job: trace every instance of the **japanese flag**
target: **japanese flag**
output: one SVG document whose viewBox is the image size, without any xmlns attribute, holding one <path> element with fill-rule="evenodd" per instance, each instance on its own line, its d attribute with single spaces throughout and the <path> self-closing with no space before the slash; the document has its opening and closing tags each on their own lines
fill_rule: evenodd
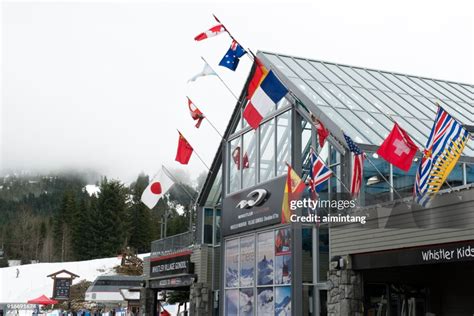
<svg viewBox="0 0 474 316">
<path fill-rule="evenodd" d="M 162 168 L 156 176 L 152 180 L 147 187 L 142 193 L 141 200 L 148 208 L 152 209 L 158 202 L 163 195 L 170 189 L 174 182 L 169 178 L 163 168 Z"/>
</svg>

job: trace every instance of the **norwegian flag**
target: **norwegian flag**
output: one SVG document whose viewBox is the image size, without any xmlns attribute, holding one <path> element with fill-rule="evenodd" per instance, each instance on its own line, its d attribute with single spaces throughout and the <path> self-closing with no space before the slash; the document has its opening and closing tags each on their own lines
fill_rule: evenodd
<svg viewBox="0 0 474 316">
<path fill-rule="evenodd" d="M 351 187 L 350 189 L 352 197 L 355 198 L 359 195 L 362 184 L 363 172 L 364 156 L 364 152 L 354 143 L 350 137 L 345 134 L 343 134 L 350 151 L 352 152 L 354 157 L 353 162 L 352 176 L 351 183 Z"/>
<path fill-rule="evenodd" d="M 204 115 L 190 99 L 191 98 L 187 97 L 188 102 L 188 106 L 191 116 L 193 120 L 197 121 L 195 127 L 198 128 L 199 128 L 202 122 L 205 117 Z"/>
<path fill-rule="evenodd" d="M 215 26 L 206 31 L 199 34 L 194 38 L 197 41 L 201 41 L 208 38 L 213 37 L 222 33 L 226 31 L 224 26 L 221 24 L 219 24 Z"/>
<path fill-rule="evenodd" d="M 323 161 L 315 152 L 311 147 L 310 159 L 311 157 L 310 179 L 309 183 L 310 187 L 310 191 L 315 194 L 323 189 L 324 185 L 332 175 L 332 171 L 325 165 Z"/>
</svg>

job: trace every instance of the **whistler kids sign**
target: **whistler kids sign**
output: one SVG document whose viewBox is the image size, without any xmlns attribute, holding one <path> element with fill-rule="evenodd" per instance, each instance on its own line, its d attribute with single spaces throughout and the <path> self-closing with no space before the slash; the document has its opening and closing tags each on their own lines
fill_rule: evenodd
<svg viewBox="0 0 474 316">
<path fill-rule="evenodd" d="M 474 241 L 463 242 L 448 244 L 441 244 L 435 245 L 385 251 L 372 253 L 356 254 L 352 256 L 354 269 L 366 269 L 390 267 L 444 263 L 470 261 L 474 261 Z"/>
</svg>

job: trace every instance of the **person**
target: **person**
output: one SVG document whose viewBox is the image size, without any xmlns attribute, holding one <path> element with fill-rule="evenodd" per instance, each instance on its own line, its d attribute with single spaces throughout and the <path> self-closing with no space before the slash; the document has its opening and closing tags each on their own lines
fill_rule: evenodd
<svg viewBox="0 0 474 316">
<path fill-rule="evenodd" d="M 16 270 L 16 279 L 17 277 L 18 279 L 19 275 L 20 272 L 18 268 Z"/>
</svg>

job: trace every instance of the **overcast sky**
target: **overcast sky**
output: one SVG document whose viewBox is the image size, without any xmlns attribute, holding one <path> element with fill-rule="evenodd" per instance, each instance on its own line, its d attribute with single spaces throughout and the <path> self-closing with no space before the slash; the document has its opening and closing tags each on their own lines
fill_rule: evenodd
<svg viewBox="0 0 474 316">
<path fill-rule="evenodd" d="M 235 73 L 217 65 L 232 41 L 225 34 L 200 42 L 194 42 L 194 36 L 216 24 L 212 17 L 214 12 L 243 46 L 254 51 L 264 50 L 348 64 L 474 84 L 474 6 L 472 1 L 316 1 L 305 3 L 264 1 L 259 4 L 247 1 L 211 3 L 175 1 L 163 2 L 109 1 L 98 3 L 91 1 L 30 2 L 2 1 L 1 102 L 0 169 L 52 170 L 65 167 L 94 168 L 102 173 L 128 182 L 141 171 L 153 174 L 164 164 L 172 169 L 181 166 L 174 161 L 178 136 L 176 129 L 180 129 L 209 166 L 221 140 L 205 121 L 200 129 L 195 128 L 187 110 L 187 94 L 223 133 L 235 103 L 234 98 L 215 77 L 202 78 L 188 85 L 187 80 L 202 69 L 202 55 L 238 95 L 252 63 L 245 57 Z M 189 165 L 184 167 L 194 178 L 205 169 L 194 155 Z"/>
</svg>

